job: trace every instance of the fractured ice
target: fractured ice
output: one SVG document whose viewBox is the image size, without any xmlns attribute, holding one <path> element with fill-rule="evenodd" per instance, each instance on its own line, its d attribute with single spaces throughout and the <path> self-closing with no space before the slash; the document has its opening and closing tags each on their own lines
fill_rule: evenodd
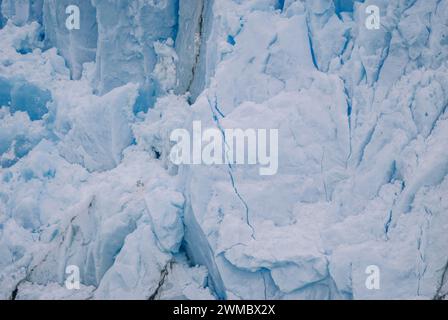
<svg viewBox="0 0 448 320">
<path fill-rule="evenodd" d="M 0 0 L 0 299 L 338 299 L 446 299 L 448 291 L 448 115 L 448 0 Z M 278 128 L 278 173 L 272 176 L 260 176 L 257 166 L 176 165 L 170 161 L 172 130 L 192 127 L 193 120 L 221 131 L 234 128 Z M 80 290 L 68 290 L 64 284 L 67 265 L 80 266 Z M 365 28 L 366 6 L 377 5 L 382 18 L 379 30 Z M 66 30 L 67 5 L 80 7 L 80 30 Z M 366 269 L 374 264 L 380 272 L 379 289 L 366 287 Z"/>
</svg>

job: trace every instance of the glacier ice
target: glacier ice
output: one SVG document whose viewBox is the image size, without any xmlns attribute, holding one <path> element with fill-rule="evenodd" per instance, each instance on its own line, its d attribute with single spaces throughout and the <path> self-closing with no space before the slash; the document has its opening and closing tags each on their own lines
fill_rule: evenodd
<svg viewBox="0 0 448 320">
<path fill-rule="evenodd" d="M 98 26 L 98 40 L 96 62 L 97 82 L 96 87 L 101 94 L 130 82 L 137 82 L 145 86 L 145 94 L 147 98 L 147 103 L 151 103 L 154 99 L 155 81 L 151 75 L 157 61 L 157 55 L 153 42 L 174 38 L 176 31 L 178 1 L 132 1 L 132 3 L 122 0 L 107 1 L 95 0 L 91 2 L 95 6 Z"/>
<path fill-rule="evenodd" d="M 46 0 L 4 0 L 0 2 L 1 12 L 1 16 L 17 25 L 23 25 L 28 22 L 35 21 L 42 22 L 42 16 L 43 2 Z"/>
<path fill-rule="evenodd" d="M 445 145 L 448 135 L 448 0 L 284 0 L 0 0 L 0 299 L 447 299 L 448 258 L 448 152 Z M 276 176 L 259 176 L 257 167 L 246 165 L 174 165 L 169 158 L 171 148 L 170 133 L 177 128 L 191 129 L 193 120 L 212 128 L 262 128 L 279 130 L 279 167 Z M 381 29 L 365 29 L 365 8 L 373 3 L 381 9 Z M 81 13 L 80 30 L 66 30 L 66 5 L 77 4 Z M 64 284 L 68 265 L 80 266 L 80 290 L 67 290 Z M 366 267 L 376 265 L 381 272 L 381 289 L 371 291 L 366 285 Z"/>
<path fill-rule="evenodd" d="M 96 11 L 90 1 L 85 1 L 79 0 L 75 1 L 69 0 L 45 0 L 43 8 L 43 16 L 45 32 L 45 41 L 47 47 L 57 47 L 70 69 L 72 78 L 77 79 L 81 78 L 84 63 L 94 61 L 96 56 L 97 41 L 98 33 L 98 27 L 96 17 Z M 66 8 L 70 5 L 76 5 L 82 13 L 80 16 L 80 29 L 74 32 L 70 32 L 66 27 Z"/>
</svg>

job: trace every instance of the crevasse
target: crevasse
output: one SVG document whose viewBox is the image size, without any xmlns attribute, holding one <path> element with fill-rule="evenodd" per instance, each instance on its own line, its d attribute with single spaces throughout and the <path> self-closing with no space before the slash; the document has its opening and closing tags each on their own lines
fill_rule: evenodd
<svg viewBox="0 0 448 320">
<path fill-rule="evenodd" d="M 1 299 L 73 298 L 202 299 L 415 299 L 445 299 L 447 294 L 448 154 L 446 150 L 448 90 L 448 2 L 443 0 L 387 1 L 321 0 L 199 0 L 16 0 L 0 0 L 0 293 Z M 279 130 L 279 172 L 273 176 L 260 176 L 252 166 L 175 166 L 169 159 L 171 130 L 190 127 L 193 120 L 201 120 L 203 127 L 230 128 L 274 128 Z M 71 264 L 80 267 L 81 290 L 65 290 L 65 268 Z M 75 3 L 81 11 L 81 30 L 65 29 L 66 6 Z M 366 7 L 375 2 L 381 13 L 381 29 L 369 30 L 365 27 Z M 382 273 L 380 290 L 366 288 L 366 267 L 377 265 Z"/>
</svg>

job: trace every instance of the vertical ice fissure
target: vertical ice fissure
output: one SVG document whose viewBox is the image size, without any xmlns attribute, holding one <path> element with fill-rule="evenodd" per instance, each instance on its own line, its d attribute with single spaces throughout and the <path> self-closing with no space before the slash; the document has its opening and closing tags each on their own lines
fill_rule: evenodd
<svg viewBox="0 0 448 320">
<path fill-rule="evenodd" d="M 446 292 L 442 292 L 443 289 L 444 291 L 444 287 L 448 280 L 448 259 L 444 267 L 443 268 L 442 276 L 441 276 L 439 284 L 433 299 L 436 300 L 444 300 L 448 295 L 448 289 Z"/>
<path fill-rule="evenodd" d="M 195 54 L 194 61 L 191 72 L 192 72 L 192 75 L 188 84 L 186 92 L 191 92 L 192 86 L 195 80 L 195 79 L 200 61 L 201 49 L 202 38 L 203 34 L 204 18 L 204 12 L 205 8 L 204 1 L 201 0 L 200 14 L 198 24 L 198 32 L 195 36 L 194 42 L 194 46 Z"/>
<path fill-rule="evenodd" d="M 231 159 L 227 159 L 229 176 L 233 190 L 245 208 L 245 212 L 246 224 L 250 227 L 251 231 L 251 238 L 255 240 L 255 230 L 253 226 L 250 221 L 250 212 L 249 207 L 246 201 L 242 196 L 239 191 L 236 185 L 235 179 L 233 175 L 233 168 L 231 164 Z M 213 120 L 214 120 L 224 139 L 224 143 L 228 146 L 226 139 L 226 136 L 217 115 L 216 116 L 215 110 L 219 110 L 217 103 L 217 98 L 215 95 L 213 104 L 208 98 L 209 107 L 210 106 L 213 116 Z M 212 104 L 214 107 L 213 109 Z M 227 152 L 226 155 L 227 158 Z"/>
</svg>

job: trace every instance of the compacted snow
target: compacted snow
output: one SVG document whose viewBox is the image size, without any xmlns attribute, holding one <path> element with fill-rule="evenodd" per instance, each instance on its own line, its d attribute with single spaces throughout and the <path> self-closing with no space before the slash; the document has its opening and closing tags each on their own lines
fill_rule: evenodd
<svg viewBox="0 0 448 320">
<path fill-rule="evenodd" d="M 446 299 L 448 291 L 448 0 L 7 0 L 0 0 L 0 299 Z M 216 129 L 251 128 L 278 129 L 278 169 L 275 175 L 260 175 L 258 165 L 175 165 L 170 159 L 170 132 L 181 127 L 191 131 L 194 120 Z M 66 7 L 74 4 L 80 9 L 80 30 L 66 29 Z M 79 266 L 81 287 L 72 291 L 66 288 L 66 266 Z M 366 28 L 367 6 L 378 6 L 381 20 L 379 29 Z M 368 286 L 369 270 L 375 266 L 378 288 Z"/>
</svg>

